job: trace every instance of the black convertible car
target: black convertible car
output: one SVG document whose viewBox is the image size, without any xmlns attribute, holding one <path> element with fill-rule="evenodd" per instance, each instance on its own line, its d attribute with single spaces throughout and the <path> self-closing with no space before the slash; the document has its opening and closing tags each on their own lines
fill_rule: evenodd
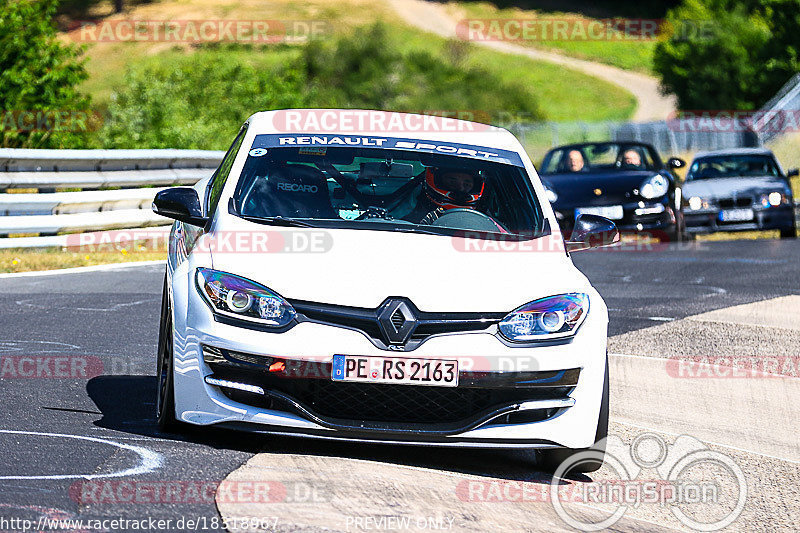
<svg viewBox="0 0 800 533">
<path fill-rule="evenodd" d="M 688 171 L 683 188 L 684 208 L 687 230 L 692 234 L 704 232 L 779 229 L 781 238 L 795 238 L 795 227 L 793 199 L 788 177 L 799 175 L 796 168 L 785 174 L 772 152 L 766 149 L 747 149 L 743 148 L 697 154 Z"/>
<path fill-rule="evenodd" d="M 548 195 L 563 231 L 569 233 L 577 215 L 584 213 L 596 214 L 612 220 L 622 232 L 646 232 L 662 240 L 679 241 L 685 235 L 679 188 L 676 193 L 675 177 L 670 170 L 686 165 L 682 159 L 672 158 L 665 165 L 652 145 L 634 142 L 599 142 L 567 145 L 552 149 L 545 155 L 540 169 L 540 176 L 548 190 Z"/>
</svg>

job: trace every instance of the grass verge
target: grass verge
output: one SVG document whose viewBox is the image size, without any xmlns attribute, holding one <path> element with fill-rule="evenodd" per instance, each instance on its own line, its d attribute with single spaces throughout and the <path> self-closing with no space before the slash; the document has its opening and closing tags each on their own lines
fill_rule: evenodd
<svg viewBox="0 0 800 533">
<path fill-rule="evenodd" d="M 586 32 L 587 38 L 580 38 L 585 33 L 573 33 L 575 37 L 564 39 L 546 39 L 552 35 L 552 26 L 555 21 L 571 24 L 569 27 L 586 28 L 588 24 L 601 21 L 575 13 L 528 10 L 517 8 L 499 8 L 490 2 L 451 2 L 448 6 L 450 12 L 460 20 L 465 18 L 490 19 L 539 20 L 540 24 L 534 26 L 545 30 L 535 32 L 530 39 L 514 40 L 515 44 L 533 48 L 556 51 L 573 57 L 595 61 L 625 69 L 653 74 L 653 54 L 657 41 L 653 39 L 645 39 L 621 38 L 622 34 L 616 33 L 609 38 L 599 39 L 590 38 L 594 34 Z M 569 21 L 581 21 L 578 24 Z"/>
<path fill-rule="evenodd" d="M 136 243 L 135 245 L 121 247 L 114 249 L 72 251 L 68 249 L 55 248 L 35 249 L 0 249 L 0 273 L 11 273 L 50 270 L 106 264 L 158 260 L 165 260 L 167 255 L 166 250 L 153 249 L 145 243 Z"/>
<path fill-rule="evenodd" d="M 416 50 L 438 51 L 443 47 L 444 39 L 413 28 L 400 21 L 389 5 L 361 0 L 345 0 L 338 2 L 327 0 L 311 0 L 301 3 L 291 0 L 277 0 L 269 3 L 251 0 L 222 5 L 212 0 L 180 0 L 135 6 L 122 17 L 146 20 L 187 20 L 216 19 L 249 20 L 327 20 L 333 36 L 346 34 L 377 20 L 383 20 L 392 35 L 399 37 L 405 51 Z M 531 87 L 548 121 L 593 121 L 626 120 L 632 116 L 636 105 L 635 98 L 624 89 L 590 76 L 547 63 L 476 47 L 466 55 L 468 61 L 498 74 L 503 80 L 520 82 Z M 115 90 L 120 88 L 132 57 L 138 66 L 173 64 L 179 56 L 184 57 L 196 53 L 191 45 L 159 42 L 106 42 L 91 44 L 87 50 L 89 79 L 81 87 L 92 96 L 95 107 L 102 111 L 107 107 Z M 268 69 L 296 53 L 291 46 L 274 45 L 246 51 L 231 50 L 230 54 L 243 54 L 253 66 Z M 102 12 L 105 4 L 100 3 L 97 8 Z M 469 108 L 469 102 L 464 102 L 464 107 Z"/>
</svg>

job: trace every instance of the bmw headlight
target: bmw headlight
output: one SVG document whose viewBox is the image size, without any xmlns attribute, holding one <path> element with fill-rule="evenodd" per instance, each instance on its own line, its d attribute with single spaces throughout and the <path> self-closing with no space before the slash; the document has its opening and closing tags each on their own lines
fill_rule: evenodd
<svg viewBox="0 0 800 533">
<path fill-rule="evenodd" d="M 764 208 L 774 207 L 778 206 L 784 203 L 789 203 L 788 196 L 780 192 L 775 192 L 761 195 L 760 199 L 760 203 Z"/>
<path fill-rule="evenodd" d="M 653 199 L 666 195 L 669 189 L 669 180 L 662 175 L 657 174 L 643 181 L 639 189 L 641 197 L 648 199 Z"/>
<path fill-rule="evenodd" d="M 261 285 L 242 277 L 206 268 L 197 268 L 197 287 L 199 292 L 210 305 L 213 311 L 219 314 L 260 323 L 270 326 L 281 327 L 290 323 L 294 318 L 296 313 L 292 306 L 284 299 L 269 289 Z"/>
<path fill-rule="evenodd" d="M 512 341 L 531 341 L 544 340 L 567 337 L 574 335 L 588 313 L 589 307 L 589 296 L 583 293 L 571 293 L 552 296 L 530 302 L 509 313 L 499 324 L 499 329 L 502 335 Z"/>
</svg>

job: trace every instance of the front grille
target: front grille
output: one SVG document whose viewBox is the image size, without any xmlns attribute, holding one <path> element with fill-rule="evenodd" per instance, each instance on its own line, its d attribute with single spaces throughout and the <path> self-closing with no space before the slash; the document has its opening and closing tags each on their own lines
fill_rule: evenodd
<svg viewBox="0 0 800 533">
<path fill-rule="evenodd" d="M 475 420 L 497 409 L 525 401 L 567 398 L 578 383 L 580 369 L 502 373 L 463 371 L 459 373 L 459 387 L 451 387 L 331 381 L 331 363 L 286 359 L 240 352 L 203 345 L 204 358 L 216 378 L 260 386 L 268 393 L 263 395 L 221 387 L 221 392 L 234 401 L 260 408 L 301 413 L 305 417 L 304 410 L 330 422 L 359 427 L 361 423 L 394 424 L 418 424 L 431 426 Z M 555 410 L 513 414 L 514 420 L 504 416 L 505 423 L 523 423 L 518 414 L 528 421 L 549 418 Z M 286 401 L 287 397 L 303 408 Z"/>
<path fill-rule="evenodd" d="M 330 419 L 396 423 L 420 423 L 437 424 L 467 420 L 494 408 L 529 400 L 566 398 L 574 387 L 504 388 L 490 389 L 466 387 L 442 387 L 338 382 L 325 379 L 289 379 L 272 376 L 266 376 L 257 383 L 267 390 L 273 390 L 289 396 L 317 415 Z M 223 389 L 224 393 L 236 401 L 268 408 L 274 408 L 272 399 Z"/>
<path fill-rule="evenodd" d="M 404 301 L 417 321 L 414 331 L 403 347 L 408 351 L 413 349 L 433 335 L 485 330 L 505 318 L 506 312 L 498 313 L 452 312 L 423 312 L 416 308 L 412 302 L 405 298 L 387 299 L 375 309 L 354 307 L 297 300 L 289 300 L 298 314 L 298 321 L 309 321 L 339 326 L 359 330 L 372 339 L 374 344 L 384 349 L 386 345 L 394 343 L 386 337 L 379 324 L 379 312 L 389 300 Z M 391 327 L 398 331 L 406 321 L 406 317 L 399 308 L 390 317 Z"/>
<path fill-rule="evenodd" d="M 724 209 L 729 208 L 742 208 L 751 207 L 753 203 L 753 197 L 739 197 L 737 198 L 732 198 L 718 199 L 717 203 L 719 207 Z"/>
</svg>

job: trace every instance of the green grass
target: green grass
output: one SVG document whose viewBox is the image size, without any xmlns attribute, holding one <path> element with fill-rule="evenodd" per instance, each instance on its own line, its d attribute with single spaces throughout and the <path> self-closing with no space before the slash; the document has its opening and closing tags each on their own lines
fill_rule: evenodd
<svg viewBox="0 0 800 533">
<path fill-rule="evenodd" d="M 154 246 L 149 243 L 136 243 L 89 250 L 76 251 L 67 249 L 55 248 L 33 249 L 6 249 L 0 250 L 0 272 L 9 273 L 48 270 L 105 264 L 142 261 L 161 260 L 166 260 L 166 249 L 162 246 Z"/>
<path fill-rule="evenodd" d="M 472 45 L 467 58 L 468 63 L 478 64 L 496 73 L 505 81 L 517 81 L 532 87 L 539 100 L 539 106 L 549 121 L 584 121 L 588 122 L 622 120 L 630 119 L 635 109 L 636 101 L 633 95 L 608 82 L 549 63 L 534 61 L 524 57 L 499 52 Z M 410 48 L 426 49 L 432 52 L 442 47 L 444 39 L 406 27 L 391 24 L 390 29 Z"/>
<path fill-rule="evenodd" d="M 655 47 L 657 41 L 652 39 L 640 40 L 623 39 L 611 40 L 576 39 L 570 40 L 541 40 L 537 32 L 537 39 L 513 41 L 519 45 L 547 50 L 554 50 L 578 58 L 600 62 L 621 68 L 651 74 L 652 70 L 652 60 Z M 461 1 L 450 5 L 450 11 L 467 18 L 488 19 L 563 19 L 579 18 L 585 21 L 596 20 L 577 13 L 547 12 L 514 8 L 498 8 L 493 3 Z"/>
<path fill-rule="evenodd" d="M 476 63 L 509 81 L 520 81 L 532 88 L 547 121 L 588 121 L 625 120 L 632 116 L 636 103 L 634 96 L 614 85 L 590 76 L 547 63 L 485 49 L 478 46 L 470 46 L 467 62 Z M 386 5 L 355 0 L 333 3 L 322 0 L 311 0 L 301 4 L 289 1 L 253 5 L 233 4 L 222 8 L 209 0 L 184 0 L 180 2 L 160 2 L 134 9 L 131 15 L 155 18 L 171 16 L 180 20 L 183 9 L 192 9 L 192 19 L 200 18 L 196 13 L 201 7 L 208 10 L 207 16 L 248 19 L 269 18 L 289 19 L 312 18 L 329 20 L 334 33 L 341 34 L 356 31 L 359 26 L 380 19 L 385 22 L 391 34 L 399 37 L 405 50 L 418 49 L 433 51 L 443 48 L 444 39 L 407 26 Z M 107 108 L 113 93 L 124 81 L 124 74 L 134 60 L 137 66 L 172 64 L 178 58 L 197 53 L 191 46 L 160 43 L 95 43 L 87 52 L 90 77 L 81 87 L 93 97 L 94 106 L 101 110 Z M 227 52 L 260 67 L 266 68 L 284 61 L 297 51 L 290 46 L 267 46 L 246 51 L 234 50 Z"/>
</svg>

